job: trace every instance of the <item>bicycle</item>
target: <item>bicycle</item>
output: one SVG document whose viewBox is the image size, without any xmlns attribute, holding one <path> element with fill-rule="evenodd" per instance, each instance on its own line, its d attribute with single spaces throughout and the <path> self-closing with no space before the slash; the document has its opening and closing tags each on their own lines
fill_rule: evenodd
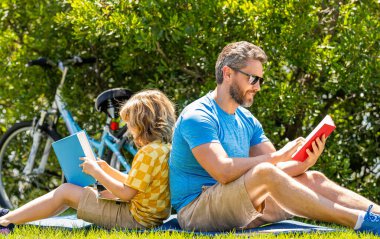
<svg viewBox="0 0 380 239">
<path fill-rule="evenodd" d="M 77 66 L 81 66 L 85 64 L 92 64 L 96 62 L 96 58 L 85 58 L 75 57 L 64 61 L 54 62 L 45 58 L 30 61 L 26 66 L 54 67 L 59 69 L 62 73 L 62 77 L 59 84 L 56 89 L 54 100 L 49 109 L 40 111 L 39 115 L 31 121 L 18 122 L 8 129 L 0 139 L 0 206 L 7 208 L 16 208 L 29 201 L 50 191 L 60 185 L 64 180 L 58 161 L 54 153 L 51 153 L 51 144 L 63 137 L 57 132 L 57 127 L 60 118 L 62 118 L 69 133 L 73 134 L 82 130 L 75 121 L 71 113 L 66 107 L 60 93 L 65 81 L 68 69 L 68 65 Z M 96 153 L 98 158 L 103 158 L 110 163 L 111 166 L 119 169 L 123 167 L 127 173 L 130 168 L 127 158 L 122 153 L 135 155 L 136 151 L 132 143 L 127 137 L 123 137 L 127 129 L 126 126 L 118 129 L 118 125 L 114 120 L 117 116 L 118 108 L 120 102 L 128 100 L 133 93 L 126 89 L 118 88 L 108 90 L 102 93 L 97 97 L 95 106 L 98 111 L 106 113 L 106 122 L 104 126 L 100 140 L 96 140 L 90 137 L 90 142 Z"/>
</svg>

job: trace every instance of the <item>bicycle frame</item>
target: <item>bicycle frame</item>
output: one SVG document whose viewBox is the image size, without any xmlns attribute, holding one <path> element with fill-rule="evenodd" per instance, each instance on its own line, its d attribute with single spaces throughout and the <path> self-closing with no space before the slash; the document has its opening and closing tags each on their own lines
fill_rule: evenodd
<svg viewBox="0 0 380 239">
<path fill-rule="evenodd" d="M 126 160 L 120 151 L 122 145 L 124 144 L 124 149 L 134 155 L 136 154 L 136 151 L 132 145 L 123 143 L 126 142 L 115 137 L 111 134 L 109 126 L 111 119 L 107 117 L 107 122 L 103 129 L 103 132 L 100 141 L 98 141 L 90 137 L 89 138 L 90 143 L 96 150 L 97 157 L 102 158 L 105 152 L 105 148 L 108 147 L 113 152 L 117 159 L 123 166 L 126 170 L 129 173 L 130 167 Z M 56 92 L 54 101 L 49 112 L 42 111 L 38 122 L 33 123 L 36 126 L 42 126 L 45 121 L 46 115 L 53 113 L 62 116 L 70 135 L 74 134 L 82 130 L 80 126 L 75 121 L 70 111 L 66 109 L 66 103 L 62 99 L 60 94 L 65 80 L 68 69 L 68 67 L 64 66 L 63 62 L 59 62 L 58 67 L 62 74 L 61 80 Z M 42 133 L 36 129 L 33 133 L 33 145 L 26 165 L 23 171 L 26 175 L 32 172 L 33 167 L 37 149 L 39 145 Z M 45 146 L 43 156 L 38 169 L 33 170 L 36 173 L 43 173 L 46 165 L 51 148 L 52 140 L 48 140 Z"/>
</svg>

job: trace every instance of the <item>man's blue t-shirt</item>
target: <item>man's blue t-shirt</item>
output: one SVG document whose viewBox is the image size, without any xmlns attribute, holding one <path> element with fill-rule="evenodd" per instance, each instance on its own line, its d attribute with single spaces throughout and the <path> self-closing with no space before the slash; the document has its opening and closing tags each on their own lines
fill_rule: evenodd
<svg viewBox="0 0 380 239">
<path fill-rule="evenodd" d="M 238 107 L 235 114 L 228 114 L 219 107 L 213 98 L 212 93 L 208 94 L 190 104 L 183 110 L 176 123 L 173 137 L 172 148 L 169 161 L 169 170 L 171 198 L 173 207 L 178 211 L 196 198 L 202 191 L 202 186 L 213 186 L 217 181 L 210 176 L 202 167 L 194 157 L 191 150 L 200 145 L 207 143 L 216 142 L 221 144 L 229 157 L 249 157 L 249 151 L 250 147 L 269 140 L 264 134 L 261 123 L 247 110 L 242 107 Z"/>
</svg>

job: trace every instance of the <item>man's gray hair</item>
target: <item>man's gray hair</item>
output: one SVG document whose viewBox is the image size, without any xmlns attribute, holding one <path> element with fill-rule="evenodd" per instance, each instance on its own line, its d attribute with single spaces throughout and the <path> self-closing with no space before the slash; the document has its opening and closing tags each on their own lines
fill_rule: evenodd
<svg viewBox="0 0 380 239">
<path fill-rule="evenodd" d="M 251 43 L 244 41 L 237 42 L 231 43 L 225 46 L 222 51 L 219 55 L 215 67 L 215 73 L 217 84 L 221 84 L 223 81 L 223 73 L 222 69 L 224 66 L 228 66 L 239 69 L 244 68 L 249 60 L 257 60 L 264 64 L 267 60 L 267 57 L 264 51 L 259 47 Z"/>
</svg>

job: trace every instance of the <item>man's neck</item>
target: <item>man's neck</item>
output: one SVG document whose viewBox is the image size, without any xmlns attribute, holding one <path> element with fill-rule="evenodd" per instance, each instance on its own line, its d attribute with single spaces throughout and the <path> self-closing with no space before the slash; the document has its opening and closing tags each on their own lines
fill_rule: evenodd
<svg viewBox="0 0 380 239">
<path fill-rule="evenodd" d="M 225 89 L 219 86 L 217 86 L 215 90 L 212 92 L 213 96 L 214 99 L 220 108 L 224 111 L 229 114 L 234 114 L 239 105 L 230 97 L 229 92 Z"/>
</svg>

